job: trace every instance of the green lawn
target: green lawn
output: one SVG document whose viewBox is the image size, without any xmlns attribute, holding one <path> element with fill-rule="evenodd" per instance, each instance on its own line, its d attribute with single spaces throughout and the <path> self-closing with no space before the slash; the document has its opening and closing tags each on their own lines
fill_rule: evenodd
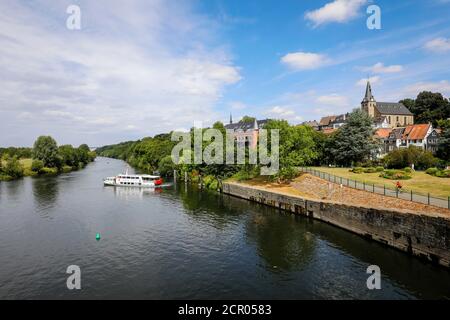
<svg viewBox="0 0 450 320">
<path fill-rule="evenodd" d="M 407 180 L 401 180 L 401 183 L 405 191 L 411 191 L 425 194 L 429 193 L 438 197 L 447 198 L 450 194 L 450 178 L 440 178 L 429 175 L 421 171 L 416 171 L 411 174 L 413 179 Z M 381 173 L 365 173 L 357 174 L 349 171 L 349 168 L 311 167 L 318 171 L 329 173 L 338 177 L 355 180 L 361 182 L 383 186 L 384 184 L 388 188 L 394 189 L 396 181 L 383 178 L 378 176 Z"/>
<path fill-rule="evenodd" d="M 19 161 L 21 165 L 22 165 L 24 169 L 29 169 L 31 170 L 32 159 L 20 159 Z M 6 161 L 3 161 L 2 164 L 4 166 L 6 165 Z"/>
</svg>

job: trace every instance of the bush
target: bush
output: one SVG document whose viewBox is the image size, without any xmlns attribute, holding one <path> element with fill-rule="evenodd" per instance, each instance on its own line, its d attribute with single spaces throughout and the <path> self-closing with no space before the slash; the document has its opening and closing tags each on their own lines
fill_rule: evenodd
<svg viewBox="0 0 450 320">
<path fill-rule="evenodd" d="M 436 177 L 443 178 L 450 178 L 450 170 L 441 170 L 436 173 Z"/>
<path fill-rule="evenodd" d="M 40 172 L 42 174 L 54 175 L 58 173 L 58 169 L 56 168 L 43 167 Z"/>
<path fill-rule="evenodd" d="M 414 164 L 416 169 L 423 170 L 428 168 L 437 166 L 439 163 L 439 159 L 435 158 L 430 151 L 426 151 L 420 148 L 413 146 L 409 146 L 411 147 L 395 150 L 387 154 L 384 158 L 384 160 L 388 168 L 400 169 L 403 168 L 408 167 Z"/>
<path fill-rule="evenodd" d="M 68 165 L 64 165 L 61 169 L 61 172 L 66 173 L 70 172 L 74 169 L 72 167 Z"/>
<path fill-rule="evenodd" d="M 208 189 L 216 191 L 219 189 L 219 183 L 217 179 L 213 176 L 209 175 L 203 178 L 203 184 L 206 189 Z"/>
<path fill-rule="evenodd" d="M 43 161 L 35 159 L 34 161 L 33 159 L 31 166 L 31 170 L 34 172 L 39 172 L 44 168 L 44 164 Z"/>
<path fill-rule="evenodd" d="M 376 172 L 383 172 L 384 171 L 384 167 L 380 166 L 377 166 L 376 168 Z"/>
<path fill-rule="evenodd" d="M 407 173 L 412 173 L 412 169 L 409 167 L 407 167 L 402 170 L 405 171 Z"/>
<path fill-rule="evenodd" d="M 425 172 L 427 173 L 425 174 L 434 175 L 440 170 L 438 168 L 434 167 L 430 168 L 428 168 Z"/>
<path fill-rule="evenodd" d="M 430 168 L 425 171 L 427 174 L 441 178 L 450 178 L 450 170 L 439 170 L 438 168 L 434 167 L 435 168 Z"/>
<path fill-rule="evenodd" d="M 373 167 L 369 167 L 367 168 L 366 168 L 362 171 L 365 173 L 373 173 L 378 172 L 375 170 L 377 169 Z"/>
<path fill-rule="evenodd" d="M 400 170 L 386 170 L 380 174 L 380 177 L 382 177 L 386 179 L 395 180 L 407 180 L 412 178 L 411 175 L 404 171 Z"/>
<path fill-rule="evenodd" d="M 355 167 L 350 170 L 348 171 L 358 174 L 360 174 L 364 172 L 364 168 L 362 167 Z"/>
<path fill-rule="evenodd" d="M 3 169 L 3 171 L 6 175 L 11 177 L 15 179 L 18 178 L 23 177 L 24 173 L 24 169 L 23 167 L 18 160 L 17 157 L 12 157 L 14 158 L 9 159 Z"/>
</svg>

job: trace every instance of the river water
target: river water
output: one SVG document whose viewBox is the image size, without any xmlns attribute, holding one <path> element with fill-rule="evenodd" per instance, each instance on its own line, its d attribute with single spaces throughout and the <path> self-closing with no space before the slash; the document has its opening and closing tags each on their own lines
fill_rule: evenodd
<svg viewBox="0 0 450 320">
<path fill-rule="evenodd" d="M 129 188 L 103 187 L 102 178 L 122 172 L 125 166 L 123 161 L 104 158 L 99 158 L 83 170 L 52 177 L 30 178 L 0 184 L 0 299 L 97 299 L 102 298 L 149 299 L 373 299 L 450 298 L 450 272 L 444 269 L 327 224 L 281 212 L 275 209 L 227 196 L 197 190 L 182 184 L 154 191 Z M 381 270 L 381 290 L 368 290 L 366 269 L 369 265 L 378 265 Z M 67 290 L 68 265 L 78 265 L 81 270 L 81 290 Z M 102 240 L 95 240 L 98 232 Z"/>
</svg>

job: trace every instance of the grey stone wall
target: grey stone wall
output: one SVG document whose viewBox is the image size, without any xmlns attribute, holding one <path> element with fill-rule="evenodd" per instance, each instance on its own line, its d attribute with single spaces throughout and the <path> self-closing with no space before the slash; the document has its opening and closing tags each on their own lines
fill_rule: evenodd
<svg viewBox="0 0 450 320">
<path fill-rule="evenodd" d="M 389 210 L 383 210 L 352 206 L 317 200 L 307 200 L 297 196 L 285 195 L 238 184 L 224 182 L 222 191 L 227 194 L 264 204 L 284 210 L 290 211 L 296 214 L 303 215 L 326 222 L 412 254 L 425 258 L 437 264 L 450 267 L 450 219 Z"/>
</svg>

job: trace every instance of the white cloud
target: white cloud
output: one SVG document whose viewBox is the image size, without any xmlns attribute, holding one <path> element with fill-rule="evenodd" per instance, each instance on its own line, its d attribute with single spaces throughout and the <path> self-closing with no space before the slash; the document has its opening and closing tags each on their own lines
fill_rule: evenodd
<svg viewBox="0 0 450 320">
<path fill-rule="evenodd" d="M 292 69 L 297 71 L 301 70 L 305 70 L 316 69 L 327 65 L 330 61 L 325 55 L 313 53 L 303 52 L 297 52 L 293 53 L 289 53 L 281 58 L 281 62 L 288 66 Z"/>
<path fill-rule="evenodd" d="M 450 82 L 446 80 L 442 80 L 444 81 L 434 82 L 419 82 L 405 87 L 403 91 L 405 96 L 406 95 L 412 97 L 416 97 L 420 92 L 425 91 L 437 92 L 442 93 L 445 97 L 450 97 Z"/>
<path fill-rule="evenodd" d="M 272 117 L 277 118 L 285 119 L 291 117 L 292 117 L 296 114 L 295 113 L 293 110 L 285 108 L 286 107 L 277 106 L 275 106 L 270 109 L 266 111 L 266 114 Z"/>
<path fill-rule="evenodd" d="M 372 84 L 378 83 L 380 81 L 380 77 L 378 76 L 375 76 L 367 78 L 363 78 L 358 81 L 357 81 L 356 85 L 359 86 L 366 86 L 368 80 Z"/>
<path fill-rule="evenodd" d="M 385 73 L 397 73 L 402 71 L 403 70 L 403 66 L 399 65 L 394 65 L 386 66 L 382 63 L 380 62 L 370 67 L 364 68 L 365 71 L 369 71 L 376 74 Z"/>
<path fill-rule="evenodd" d="M 368 1 L 366 0 L 335 0 L 335 1 L 328 3 L 322 7 L 316 10 L 306 12 L 305 19 L 310 21 L 316 26 L 324 24 L 333 22 L 342 23 L 346 22 L 358 16 L 359 11 L 362 6 Z"/>
<path fill-rule="evenodd" d="M 430 51 L 439 53 L 443 53 L 449 51 L 450 51 L 450 39 L 440 37 L 442 38 L 436 38 L 430 41 L 429 41 L 425 44 L 425 48 Z"/>
<path fill-rule="evenodd" d="M 10 119 L 8 126 L 0 126 L 0 145 L 31 145 L 36 136 L 44 133 L 51 134 L 62 143 L 82 143 L 103 144 L 166 132 L 176 128 L 190 128 L 196 119 L 211 123 L 220 116 L 214 107 L 221 98 L 226 87 L 236 83 L 241 79 L 239 68 L 232 63 L 229 53 L 216 38 L 217 25 L 206 18 L 195 14 L 188 4 L 169 1 L 152 1 L 136 0 L 131 2 L 87 1 L 78 2 L 82 12 L 82 30 L 71 31 L 66 28 L 65 21 L 67 3 L 42 0 L 38 4 L 0 1 L 0 82 L 0 118 Z M 31 123 L 23 125 L 26 118 L 34 118 Z"/>
<path fill-rule="evenodd" d="M 330 106 L 342 107 L 350 105 L 348 100 L 347 97 L 336 94 L 332 94 L 330 95 L 324 95 L 317 97 L 316 101 L 319 103 L 324 104 Z"/>
</svg>

